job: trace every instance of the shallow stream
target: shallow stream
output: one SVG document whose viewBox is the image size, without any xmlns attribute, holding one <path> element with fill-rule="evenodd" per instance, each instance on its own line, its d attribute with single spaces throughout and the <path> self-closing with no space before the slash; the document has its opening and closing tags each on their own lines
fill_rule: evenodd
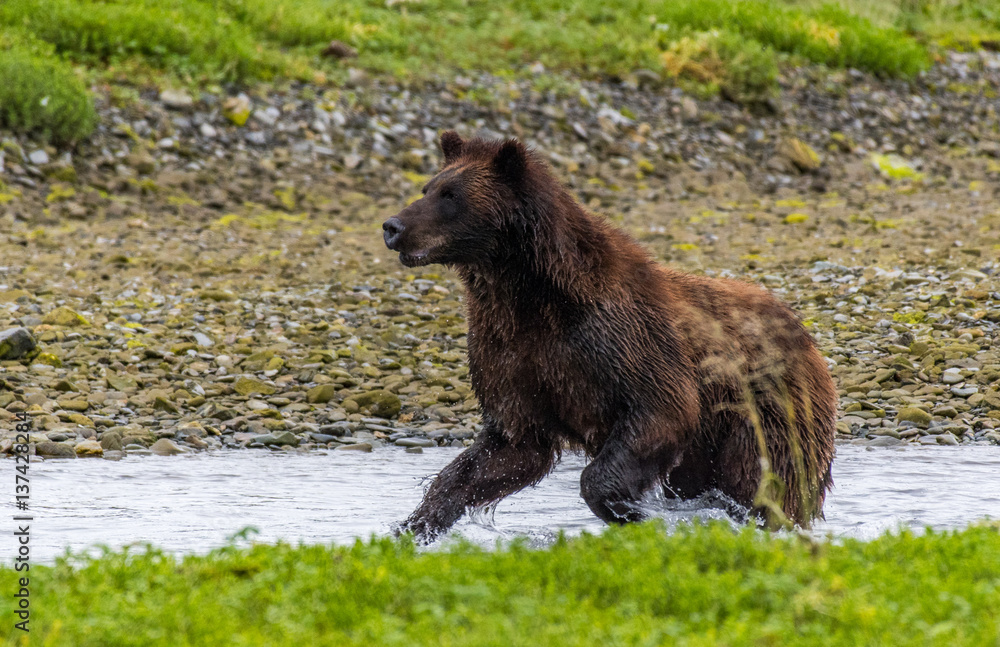
<svg viewBox="0 0 1000 647">
<path fill-rule="evenodd" d="M 201 553 L 225 543 L 228 536 L 249 525 L 259 529 L 258 541 L 347 542 L 389 532 L 393 523 L 403 519 L 420 501 L 423 480 L 458 455 L 460 449 L 436 448 L 414 455 L 392 447 L 366 453 L 345 451 L 275 454 L 249 449 L 170 457 L 138 456 L 115 462 L 92 459 L 36 462 L 31 465 L 33 522 L 31 547 L 33 561 L 50 562 L 68 547 L 76 551 L 101 544 L 118 547 L 135 542 L 150 542 L 168 551 Z M 1000 448 L 966 447 L 911 447 L 884 450 L 840 445 L 834 467 L 835 488 L 826 501 L 826 518 L 816 529 L 835 536 L 869 538 L 898 527 L 958 528 L 985 517 L 1000 519 Z M 585 464 L 583 457 L 567 453 L 555 471 L 541 483 L 501 502 L 493 515 L 481 514 L 456 526 L 457 532 L 478 543 L 492 547 L 496 539 L 527 535 L 535 544 L 546 544 L 562 529 L 571 535 L 603 528 L 579 496 L 579 474 Z M 722 518 L 725 514 L 698 502 L 659 504 L 656 513 L 670 524 L 696 517 Z M 4 555 L 15 554 L 10 532 L 4 533 Z"/>
</svg>

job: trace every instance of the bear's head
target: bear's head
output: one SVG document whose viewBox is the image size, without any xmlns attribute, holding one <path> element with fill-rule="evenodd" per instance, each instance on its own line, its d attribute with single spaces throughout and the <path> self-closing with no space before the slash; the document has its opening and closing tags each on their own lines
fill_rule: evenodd
<svg viewBox="0 0 1000 647">
<path fill-rule="evenodd" d="M 534 164 L 533 155 L 519 142 L 513 139 L 493 141 L 478 139 L 463 140 L 454 130 L 443 133 L 440 141 L 444 159 L 443 169 L 423 187 L 423 196 L 383 223 L 384 241 L 389 250 L 397 251 L 401 262 L 409 267 L 438 263 L 453 265 L 474 264 L 490 256 L 503 241 L 512 222 L 511 216 L 518 212 L 529 166 Z"/>
</svg>

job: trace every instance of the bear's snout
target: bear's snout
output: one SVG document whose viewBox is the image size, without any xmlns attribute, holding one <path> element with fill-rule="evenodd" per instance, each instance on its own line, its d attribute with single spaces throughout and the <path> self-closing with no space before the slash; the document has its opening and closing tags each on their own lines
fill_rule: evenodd
<svg viewBox="0 0 1000 647">
<path fill-rule="evenodd" d="M 384 233 L 383 235 L 385 244 L 390 250 L 397 251 L 396 246 L 405 228 L 403 224 L 398 218 L 394 216 L 385 221 L 382 226 Z"/>
</svg>

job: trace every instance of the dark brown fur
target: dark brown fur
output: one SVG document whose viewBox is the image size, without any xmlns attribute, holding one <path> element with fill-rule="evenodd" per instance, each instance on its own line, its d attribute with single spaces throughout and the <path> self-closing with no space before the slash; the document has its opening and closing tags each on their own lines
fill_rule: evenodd
<svg viewBox="0 0 1000 647">
<path fill-rule="evenodd" d="M 580 478 L 582 495 L 595 514 L 608 523 L 643 519 L 636 504 L 647 491 L 662 484 L 667 495 L 688 498 L 715 488 L 759 514 L 763 455 L 786 488 L 778 502 L 788 519 L 804 525 L 819 514 L 831 479 L 836 396 L 826 365 L 794 313 L 764 290 L 742 282 L 689 275 L 659 266 L 631 237 L 584 210 L 534 154 L 515 141 L 463 140 L 451 131 L 441 138 L 446 166 L 428 184 L 422 198 L 385 223 L 386 242 L 408 266 L 441 262 L 457 268 L 467 289 L 470 379 L 482 406 L 484 429 L 474 444 L 438 475 L 421 504 L 402 527 L 428 540 L 451 526 L 470 507 L 488 505 L 544 478 L 565 444 L 583 449 L 592 460 Z"/>
</svg>

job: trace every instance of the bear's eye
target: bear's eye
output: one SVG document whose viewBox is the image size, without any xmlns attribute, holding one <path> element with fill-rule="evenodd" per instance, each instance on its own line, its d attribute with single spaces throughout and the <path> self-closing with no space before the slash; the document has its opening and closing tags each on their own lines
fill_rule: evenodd
<svg viewBox="0 0 1000 647">
<path fill-rule="evenodd" d="M 447 200 L 455 200 L 455 194 L 449 189 L 446 188 L 441 190 L 440 195 L 441 198 Z"/>
</svg>

